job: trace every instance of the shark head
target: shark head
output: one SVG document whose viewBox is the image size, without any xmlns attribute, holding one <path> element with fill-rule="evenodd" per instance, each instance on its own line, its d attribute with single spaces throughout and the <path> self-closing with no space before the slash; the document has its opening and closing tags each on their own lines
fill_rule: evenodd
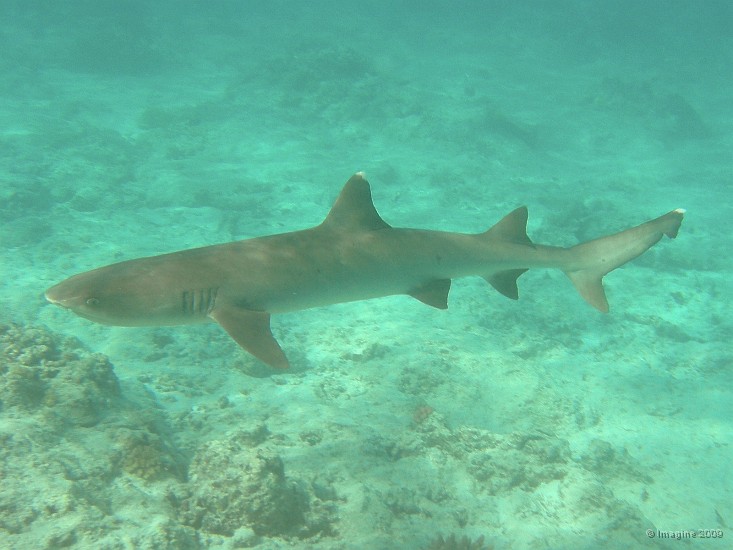
<svg viewBox="0 0 733 550">
<path fill-rule="evenodd" d="M 182 324 L 180 319 L 183 309 L 181 295 L 171 291 L 170 282 L 156 277 L 155 267 L 143 259 L 142 260 L 118 263 L 75 275 L 49 288 L 45 293 L 46 299 L 51 303 L 71 311 L 79 316 L 98 323 L 119 326 L 141 326 L 175 324 Z M 193 319 L 185 319 L 183 323 L 195 321 Z"/>
<path fill-rule="evenodd" d="M 53 304 L 69 310 L 78 315 L 95 322 L 106 324 L 118 324 L 126 319 L 125 311 L 129 311 L 131 304 L 124 304 L 125 296 L 120 292 L 112 292 L 108 284 L 104 284 L 107 278 L 96 270 L 71 277 L 49 288 L 45 293 L 46 299 Z"/>
</svg>

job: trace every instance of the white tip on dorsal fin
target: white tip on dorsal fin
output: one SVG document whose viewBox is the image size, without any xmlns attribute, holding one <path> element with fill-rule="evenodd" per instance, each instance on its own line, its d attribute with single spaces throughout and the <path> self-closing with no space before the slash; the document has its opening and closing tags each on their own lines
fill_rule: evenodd
<svg viewBox="0 0 733 550">
<path fill-rule="evenodd" d="M 363 172 L 357 172 L 346 183 L 322 225 L 327 227 L 338 228 L 342 230 L 363 231 L 391 228 L 379 215 L 373 205 L 369 183 L 365 178 Z"/>
</svg>

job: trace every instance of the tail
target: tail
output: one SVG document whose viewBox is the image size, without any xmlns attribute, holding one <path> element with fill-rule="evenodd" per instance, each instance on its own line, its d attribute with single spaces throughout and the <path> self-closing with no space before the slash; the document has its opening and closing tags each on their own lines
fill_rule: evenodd
<svg viewBox="0 0 733 550">
<path fill-rule="evenodd" d="M 660 217 L 619 233 L 580 244 L 570 248 L 573 268 L 564 271 L 585 301 L 602 312 L 608 312 L 609 307 L 603 286 L 602 279 L 606 274 L 642 254 L 656 243 L 665 235 L 670 238 L 676 237 L 685 213 L 685 209 L 676 209 Z"/>
</svg>

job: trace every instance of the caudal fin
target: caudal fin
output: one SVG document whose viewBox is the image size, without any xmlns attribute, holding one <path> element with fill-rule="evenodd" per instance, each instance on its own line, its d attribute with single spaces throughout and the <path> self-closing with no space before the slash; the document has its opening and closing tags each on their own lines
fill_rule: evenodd
<svg viewBox="0 0 733 550">
<path fill-rule="evenodd" d="M 660 217 L 619 233 L 580 244 L 570 249 L 573 268 L 564 271 L 581 295 L 590 305 L 603 312 L 608 312 L 609 308 L 602 281 L 606 274 L 642 254 L 654 245 L 665 235 L 670 238 L 676 237 L 685 213 L 685 209 L 676 209 Z"/>
</svg>

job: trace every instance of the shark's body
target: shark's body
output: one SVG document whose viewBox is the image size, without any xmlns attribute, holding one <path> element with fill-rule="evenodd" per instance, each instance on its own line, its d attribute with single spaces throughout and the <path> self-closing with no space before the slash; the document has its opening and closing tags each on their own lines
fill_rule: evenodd
<svg viewBox="0 0 733 550">
<path fill-rule="evenodd" d="M 631 229 L 569 248 L 534 245 L 526 235 L 527 209 L 521 206 L 483 234 L 468 234 L 393 228 L 383 221 L 373 206 L 369 185 L 361 172 L 350 178 L 324 222 L 314 228 L 121 262 L 74 276 L 45 291 L 48 300 L 95 322 L 123 326 L 174 325 L 216 321 L 245 349 L 272 367 L 287 368 L 288 361 L 270 331 L 270 314 L 299 310 L 312 307 L 406 293 L 431 306 L 445 309 L 452 278 L 480 275 L 501 293 L 515 300 L 518 296 L 516 279 L 529 268 L 558 268 L 566 273 L 585 300 L 601 311 L 609 310 L 601 280 L 606 273 L 643 253 L 664 235 L 675 238 L 685 211 L 678 209 Z"/>
</svg>

